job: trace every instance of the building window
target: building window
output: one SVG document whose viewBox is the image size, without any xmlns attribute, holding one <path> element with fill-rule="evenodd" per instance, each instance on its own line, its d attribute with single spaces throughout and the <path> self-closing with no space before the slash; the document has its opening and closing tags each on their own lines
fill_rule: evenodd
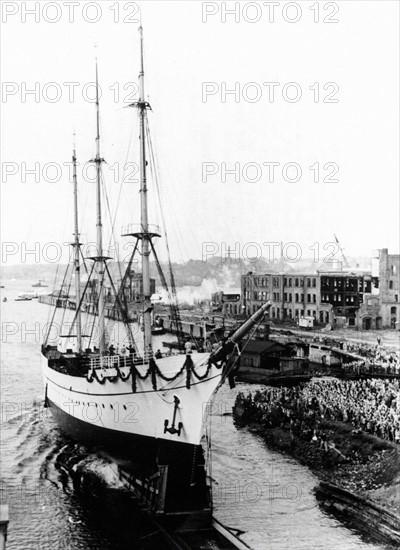
<svg viewBox="0 0 400 550">
<path fill-rule="evenodd" d="M 271 315 L 274 319 L 275 317 L 275 309 L 273 306 L 271 309 Z"/>
<path fill-rule="evenodd" d="M 309 316 L 310 318 L 311 314 L 311 310 L 307 310 L 307 316 Z"/>
<path fill-rule="evenodd" d="M 313 294 L 313 303 L 316 303 L 316 294 Z"/>
<path fill-rule="evenodd" d="M 398 302 L 398 296 L 396 293 L 395 297 L 395 301 Z"/>
<path fill-rule="evenodd" d="M 312 280 L 312 285 L 315 289 L 316 285 L 316 280 L 314 277 Z"/>
<path fill-rule="evenodd" d="M 279 287 L 279 278 L 275 277 L 273 279 L 273 286 L 276 287 L 274 288 Z"/>
<path fill-rule="evenodd" d="M 304 279 L 302 278 L 300 278 L 300 285 L 301 287 L 304 286 Z"/>
<path fill-rule="evenodd" d="M 311 303 L 311 296 L 309 293 L 307 296 L 307 302 L 310 303 Z"/>
<path fill-rule="evenodd" d="M 295 286 L 298 287 L 299 285 L 299 279 L 297 278 L 295 278 Z"/>
<path fill-rule="evenodd" d="M 397 311 L 397 308 L 394 306 L 392 306 L 390 311 L 391 313 L 391 315 L 396 315 Z"/>
<path fill-rule="evenodd" d="M 389 282 L 389 289 L 393 290 L 391 289 L 393 289 L 393 282 L 391 279 Z"/>
<path fill-rule="evenodd" d="M 297 292 L 295 295 L 295 302 L 298 303 L 299 301 L 299 295 Z"/>
<path fill-rule="evenodd" d="M 289 302 L 292 302 L 292 295 L 293 294 L 289 293 Z"/>
<path fill-rule="evenodd" d="M 292 287 L 292 278 L 290 278 L 288 279 L 289 287 Z"/>
<path fill-rule="evenodd" d="M 287 302 L 288 300 L 287 293 L 284 293 L 284 302 Z"/>
<path fill-rule="evenodd" d="M 307 287 L 310 287 L 311 285 L 311 279 L 309 278 L 307 278 Z"/>
</svg>

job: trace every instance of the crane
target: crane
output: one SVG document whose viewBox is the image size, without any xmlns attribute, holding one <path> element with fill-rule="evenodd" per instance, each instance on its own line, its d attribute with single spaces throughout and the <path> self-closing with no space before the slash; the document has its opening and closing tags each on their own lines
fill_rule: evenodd
<svg viewBox="0 0 400 550">
<path fill-rule="evenodd" d="M 346 257 L 344 254 L 343 250 L 344 250 L 340 245 L 339 241 L 336 235 L 337 234 L 334 234 L 335 240 L 341 253 L 343 261 L 345 267 L 349 268 L 350 267 Z"/>
</svg>

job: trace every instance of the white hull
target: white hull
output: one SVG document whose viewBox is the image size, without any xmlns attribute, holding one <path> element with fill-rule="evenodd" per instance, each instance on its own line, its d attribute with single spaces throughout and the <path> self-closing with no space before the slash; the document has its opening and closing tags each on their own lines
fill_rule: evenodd
<svg viewBox="0 0 400 550">
<path fill-rule="evenodd" d="M 146 380 L 136 379 L 136 392 L 132 391 L 131 376 L 125 381 L 118 378 L 113 382 L 106 380 L 102 385 L 95 377 L 91 383 L 84 377 L 66 375 L 49 368 L 44 359 L 43 372 L 47 399 L 66 414 L 86 424 L 118 432 L 169 441 L 194 445 L 200 445 L 204 418 L 207 413 L 207 404 L 221 380 L 222 370 L 213 365 L 205 381 L 197 380 L 192 373 L 190 389 L 186 388 L 186 370 L 174 382 L 166 382 L 157 376 L 157 392 L 153 389 L 150 375 Z M 186 357 L 181 355 L 157 359 L 157 365 L 164 375 L 171 377 L 181 369 Z M 195 353 L 191 356 L 197 373 L 201 376 L 207 371 L 209 353 Z M 175 406 L 174 396 L 178 397 L 179 405 L 176 415 L 175 427 L 180 421 L 183 426 L 180 435 L 164 432 L 164 423 L 167 419 L 171 427 Z M 143 365 L 143 374 L 149 365 Z"/>
</svg>

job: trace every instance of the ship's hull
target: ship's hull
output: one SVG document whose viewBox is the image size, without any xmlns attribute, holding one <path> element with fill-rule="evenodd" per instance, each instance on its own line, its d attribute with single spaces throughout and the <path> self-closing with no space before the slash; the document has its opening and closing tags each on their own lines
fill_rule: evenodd
<svg viewBox="0 0 400 550">
<path fill-rule="evenodd" d="M 157 382 L 158 388 L 155 392 L 150 376 L 145 380 L 137 379 L 136 392 L 132 391 L 131 376 L 125 381 L 118 379 L 112 382 L 107 380 L 102 384 L 96 380 L 89 382 L 86 377 L 69 376 L 49 368 L 46 361 L 43 366 L 46 400 L 54 418 L 62 430 L 75 440 L 105 453 L 130 475 L 137 485 L 158 475 L 162 471 L 165 478 L 162 492 L 159 482 L 157 490 L 162 497 L 162 503 L 155 503 L 155 509 L 166 511 L 207 507 L 207 497 L 203 453 L 200 445 L 204 422 L 208 410 L 207 405 L 221 379 L 221 370 L 213 365 L 205 381 L 192 378 L 189 389 L 186 384 L 186 370 L 173 382 L 166 382 L 158 377 Z M 179 370 L 186 358 L 181 355 L 161 359 L 157 363 L 161 371 L 173 375 L 173 369 Z M 209 354 L 192 354 L 197 373 L 202 376 L 207 368 Z M 182 424 L 180 434 L 164 430 L 166 421 L 169 428 Z M 177 408 L 175 397 L 180 401 Z"/>
</svg>

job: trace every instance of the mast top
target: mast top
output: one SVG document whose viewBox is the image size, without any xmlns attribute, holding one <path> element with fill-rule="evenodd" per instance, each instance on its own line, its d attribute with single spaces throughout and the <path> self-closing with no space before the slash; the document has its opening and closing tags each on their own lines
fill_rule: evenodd
<svg viewBox="0 0 400 550">
<path fill-rule="evenodd" d="M 147 109 L 151 109 L 149 102 L 145 101 L 144 73 L 144 50 L 143 46 L 144 42 L 143 35 L 143 29 L 142 24 L 140 18 L 140 25 L 138 30 L 140 37 L 140 71 L 138 76 L 139 84 L 139 99 L 126 107 L 136 107 L 143 112 Z"/>
<path fill-rule="evenodd" d="M 140 40 L 140 70 L 139 74 L 140 88 L 140 92 L 139 103 L 143 103 L 145 99 L 144 82 L 144 64 L 143 43 L 143 29 L 141 21 L 140 22 L 139 30 Z"/>
</svg>

